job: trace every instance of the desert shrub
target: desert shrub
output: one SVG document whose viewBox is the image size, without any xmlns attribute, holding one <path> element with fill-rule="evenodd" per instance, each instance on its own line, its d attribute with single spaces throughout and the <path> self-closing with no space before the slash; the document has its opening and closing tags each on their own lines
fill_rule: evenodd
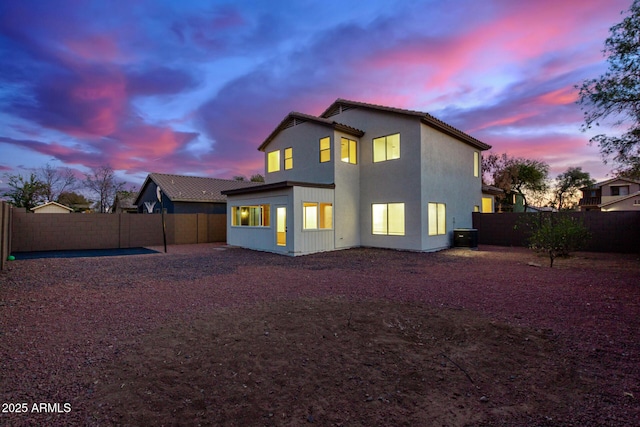
<svg viewBox="0 0 640 427">
<path fill-rule="evenodd" d="M 590 238 L 590 234 L 582 219 L 563 213 L 543 213 L 536 215 L 526 215 L 524 222 L 519 225 L 529 228 L 530 234 L 528 241 L 529 247 L 537 252 L 545 253 L 549 256 L 550 262 L 550 266 L 552 269 L 555 258 L 569 256 L 571 252 L 581 249 L 584 247 Z"/>
</svg>

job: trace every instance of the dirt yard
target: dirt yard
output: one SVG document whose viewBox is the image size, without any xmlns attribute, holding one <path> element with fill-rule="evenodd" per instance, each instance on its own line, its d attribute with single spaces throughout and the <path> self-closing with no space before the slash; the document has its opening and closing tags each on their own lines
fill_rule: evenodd
<svg viewBox="0 0 640 427">
<path fill-rule="evenodd" d="M 457 249 L 427 254 L 369 249 L 358 249 L 294 258 L 212 245 L 169 246 L 169 253 L 137 256 L 14 261 L 0 276 L 0 425 L 52 425 L 393 426 L 640 426 L 640 263 L 639 256 L 585 253 L 557 261 L 552 270 L 544 259 L 523 248 L 482 247 L 477 251 Z"/>
</svg>

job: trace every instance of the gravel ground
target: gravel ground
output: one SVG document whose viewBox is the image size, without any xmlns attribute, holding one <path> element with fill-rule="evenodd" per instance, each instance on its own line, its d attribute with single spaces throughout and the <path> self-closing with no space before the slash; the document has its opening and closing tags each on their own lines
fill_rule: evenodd
<svg viewBox="0 0 640 427">
<path fill-rule="evenodd" d="M 580 253 L 569 259 L 559 259 L 551 270 L 546 260 L 525 249 L 484 246 L 477 251 L 456 249 L 430 254 L 371 249 L 356 249 L 292 258 L 211 244 L 168 247 L 170 253 L 121 257 L 28 260 L 11 262 L 8 271 L 0 272 L 0 390 L 3 406 L 0 419 L 2 425 L 144 425 L 146 419 L 122 412 L 112 419 L 108 415 L 114 408 L 100 401 L 106 392 L 100 380 L 124 358 L 131 357 L 133 347 L 139 352 L 162 327 L 185 327 L 227 313 L 233 321 L 279 303 L 337 300 L 350 306 L 378 301 L 397 303 L 399 308 L 459 312 L 478 320 L 520 329 L 552 344 L 553 362 L 564 367 L 561 372 L 579 381 L 575 403 L 557 402 L 558 415 L 537 413 L 535 404 L 523 402 L 516 413 L 489 411 L 484 415 L 442 419 L 441 425 L 577 425 L 640 426 L 640 262 L 637 255 Z M 185 417 L 158 422 L 165 425 L 191 425 L 193 420 Z M 280 425 L 260 419 L 253 425 Z M 304 421 L 324 425 L 310 415 Z M 452 369 L 464 370 L 450 358 Z M 546 401 L 544 409 L 554 411 L 553 404 Z M 14 413 L 21 408 L 25 402 L 27 413 Z M 215 424 L 237 425 L 220 419 Z M 296 425 L 295 419 L 279 424 Z M 408 424 L 397 419 L 390 424 Z M 342 425 L 334 419 L 329 425 Z"/>
</svg>

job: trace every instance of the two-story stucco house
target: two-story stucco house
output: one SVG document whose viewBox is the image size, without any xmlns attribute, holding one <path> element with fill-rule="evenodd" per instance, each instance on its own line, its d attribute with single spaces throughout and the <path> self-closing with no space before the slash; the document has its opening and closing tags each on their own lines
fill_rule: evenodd
<svg viewBox="0 0 640 427">
<path fill-rule="evenodd" d="M 230 245 L 291 255 L 299 255 L 361 246 L 421 251 L 433 251 L 450 247 L 453 228 L 470 228 L 472 224 L 472 211 L 479 211 L 482 205 L 481 152 L 491 147 L 426 113 L 338 99 L 318 117 L 295 112 L 289 113 L 258 148 L 265 153 L 265 185 L 224 191 L 227 196 L 228 229 L 227 240 Z"/>
<path fill-rule="evenodd" d="M 589 186 L 581 189 L 583 196 L 579 203 L 580 211 L 596 210 L 601 211 L 627 211 L 640 210 L 640 181 L 618 177 Z"/>
</svg>

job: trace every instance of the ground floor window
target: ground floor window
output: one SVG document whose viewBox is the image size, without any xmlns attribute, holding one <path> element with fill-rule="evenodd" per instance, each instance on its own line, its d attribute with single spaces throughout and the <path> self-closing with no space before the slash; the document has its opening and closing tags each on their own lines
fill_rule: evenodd
<svg viewBox="0 0 640 427">
<path fill-rule="evenodd" d="M 404 203 L 384 203 L 382 204 L 372 204 L 372 234 L 377 235 L 396 235 L 403 236 L 405 233 L 405 226 Z"/>
<path fill-rule="evenodd" d="M 489 197 L 482 197 L 482 212 L 485 213 L 492 213 L 493 211 L 493 198 Z"/>
<path fill-rule="evenodd" d="M 270 205 L 266 204 L 262 205 L 242 206 L 232 206 L 232 226 L 261 226 L 266 227 L 270 226 Z"/>
<path fill-rule="evenodd" d="M 446 205 L 442 203 L 428 203 L 428 235 L 442 235 L 446 234 Z"/>
<path fill-rule="evenodd" d="M 303 230 L 324 229 L 329 229 L 333 228 L 333 211 L 331 203 L 325 203 L 305 202 L 303 205 Z"/>
</svg>

